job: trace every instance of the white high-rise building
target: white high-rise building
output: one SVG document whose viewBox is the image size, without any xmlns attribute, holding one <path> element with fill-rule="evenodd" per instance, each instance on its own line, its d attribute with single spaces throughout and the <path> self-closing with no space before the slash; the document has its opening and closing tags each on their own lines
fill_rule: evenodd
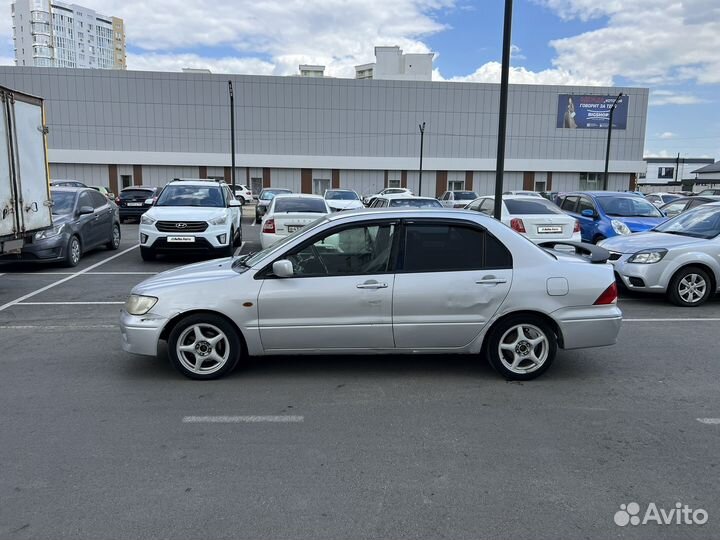
<svg viewBox="0 0 720 540">
<path fill-rule="evenodd" d="M 406 54 L 397 46 L 375 46 L 375 52 L 376 62 L 356 66 L 356 79 L 410 80 L 415 81 L 432 81 L 432 61 L 435 53 Z"/>
<path fill-rule="evenodd" d="M 78 5 L 48 0 L 16 0 L 11 5 L 16 65 L 21 66 L 120 69 L 125 69 L 126 63 L 124 25 L 122 19 L 101 15 L 90 9 Z"/>
</svg>

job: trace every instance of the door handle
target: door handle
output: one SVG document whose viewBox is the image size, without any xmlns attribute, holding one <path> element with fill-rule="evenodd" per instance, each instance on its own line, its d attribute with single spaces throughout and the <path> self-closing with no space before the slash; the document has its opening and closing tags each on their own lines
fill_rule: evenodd
<svg viewBox="0 0 720 540">
<path fill-rule="evenodd" d="M 507 279 L 503 278 L 496 278 L 493 276 L 487 276 L 477 281 L 474 283 L 479 284 L 502 284 L 507 283 Z"/>
<path fill-rule="evenodd" d="M 356 285 L 356 288 L 361 289 L 376 289 L 387 288 L 389 284 L 375 281 L 366 281 L 368 282 L 361 283 Z"/>
</svg>

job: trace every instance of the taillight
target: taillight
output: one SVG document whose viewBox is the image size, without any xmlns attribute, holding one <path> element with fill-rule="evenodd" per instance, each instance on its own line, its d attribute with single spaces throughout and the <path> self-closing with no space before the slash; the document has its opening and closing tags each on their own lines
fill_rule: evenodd
<svg viewBox="0 0 720 540">
<path fill-rule="evenodd" d="M 115 198 L 115 203 L 119 205 L 121 201 L 120 197 L 118 196 L 116 197 Z"/>
<path fill-rule="evenodd" d="M 276 232 L 275 227 L 274 219 L 267 219 L 263 226 L 262 232 L 265 233 L 272 233 L 274 234 Z"/>
<path fill-rule="evenodd" d="M 580 233 L 581 231 L 580 225 L 579 221 L 575 220 L 574 226 L 573 233 Z"/>
<path fill-rule="evenodd" d="M 606 305 L 613 304 L 617 302 L 618 294 L 618 290 L 616 282 L 613 282 L 597 299 L 594 303 L 594 305 Z"/>
<path fill-rule="evenodd" d="M 519 233 L 526 233 L 526 230 L 523 222 L 522 219 L 518 218 L 512 218 L 510 224 L 511 228 L 515 231 Z"/>
</svg>

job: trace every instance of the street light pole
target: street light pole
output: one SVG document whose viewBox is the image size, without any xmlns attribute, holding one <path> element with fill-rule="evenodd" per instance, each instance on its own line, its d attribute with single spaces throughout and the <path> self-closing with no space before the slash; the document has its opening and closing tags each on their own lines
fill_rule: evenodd
<svg viewBox="0 0 720 540">
<path fill-rule="evenodd" d="M 612 128 L 614 112 L 618 102 L 624 93 L 620 92 L 613 103 L 610 112 L 608 128 L 607 142 L 606 151 L 605 161 L 604 176 L 603 189 L 606 190 L 608 189 L 608 177 L 609 161 L 610 147 Z"/>
<path fill-rule="evenodd" d="M 499 220 L 501 219 L 502 198 L 505 150 L 507 107 L 509 84 L 509 76 L 512 22 L 512 0 L 505 0 L 501 78 L 499 118 L 496 169 L 496 177 L 494 207 L 494 217 Z"/>
<path fill-rule="evenodd" d="M 236 189 L 236 179 L 235 156 L 235 126 L 234 115 L 235 117 L 234 108 L 234 98 L 232 81 L 228 81 L 228 85 L 230 102 L 230 116 L 231 138 L 231 188 L 234 196 Z"/>
<path fill-rule="evenodd" d="M 420 136 L 420 146 L 419 169 L 419 183 L 418 196 L 422 196 L 422 182 L 423 160 L 424 134 L 425 128 L 425 122 L 421 123 L 423 124 L 419 124 Z"/>
</svg>

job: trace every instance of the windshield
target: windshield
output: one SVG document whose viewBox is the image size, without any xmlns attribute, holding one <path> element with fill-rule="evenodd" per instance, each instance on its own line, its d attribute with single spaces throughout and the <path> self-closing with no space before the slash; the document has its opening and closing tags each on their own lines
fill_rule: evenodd
<svg viewBox="0 0 720 540">
<path fill-rule="evenodd" d="M 309 224 L 284 237 L 279 241 L 260 251 L 251 255 L 249 258 L 241 258 L 240 261 L 246 266 L 253 266 L 271 253 L 281 248 L 286 244 L 292 241 L 300 235 L 303 235 L 310 232 L 315 228 L 327 222 L 327 218 L 326 215 L 321 217 Z"/>
<path fill-rule="evenodd" d="M 52 210 L 52 214 L 59 215 L 67 215 L 72 213 L 74 209 L 76 192 L 67 192 L 51 191 L 53 205 Z"/>
<path fill-rule="evenodd" d="M 276 195 L 281 194 L 287 194 L 291 193 L 291 190 L 278 189 L 276 190 L 264 190 L 260 195 L 259 200 L 272 200 Z"/>
<path fill-rule="evenodd" d="M 225 208 L 225 202 L 222 189 L 218 186 L 168 185 L 162 192 L 155 206 L 165 206 L 210 207 Z"/>
<path fill-rule="evenodd" d="M 407 207 L 424 208 L 428 208 L 443 207 L 438 200 L 432 199 L 423 199 L 401 198 L 390 200 L 390 207 Z"/>
<path fill-rule="evenodd" d="M 273 213 L 327 213 L 327 208 L 323 199 L 292 197 L 280 197 L 275 200 Z"/>
<path fill-rule="evenodd" d="M 358 200 L 359 198 L 357 194 L 353 191 L 328 191 L 325 195 L 326 200 Z"/>
<path fill-rule="evenodd" d="M 605 196 L 596 197 L 599 204 L 603 210 L 608 216 L 617 217 L 647 217 L 656 218 L 663 217 L 662 213 L 653 205 L 645 200 L 634 196 L 613 197 Z"/>
<path fill-rule="evenodd" d="M 469 191 L 456 191 L 455 190 L 454 195 L 455 200 L 473 200 L 477 198 L 478 198 L 478 196 L 475 192 Z"/>
<path fill-rule="evenodd" d="M 509 214 L 564 214 L 558 207 L 551 203 L 547 202 L 540 198 L 530 200 L 514 199 L 505 199 L 504 202 Z"/>
<path fill-rule="evenodd" d="M 716 206 L 702 206 L 695 210 L 684 213 L 654 228 L 655 231 L 672 234 L 682 235 L 691 237 L 708 239 L 716 237 L 720 232 L 720 207 Z"/>
</svg>

